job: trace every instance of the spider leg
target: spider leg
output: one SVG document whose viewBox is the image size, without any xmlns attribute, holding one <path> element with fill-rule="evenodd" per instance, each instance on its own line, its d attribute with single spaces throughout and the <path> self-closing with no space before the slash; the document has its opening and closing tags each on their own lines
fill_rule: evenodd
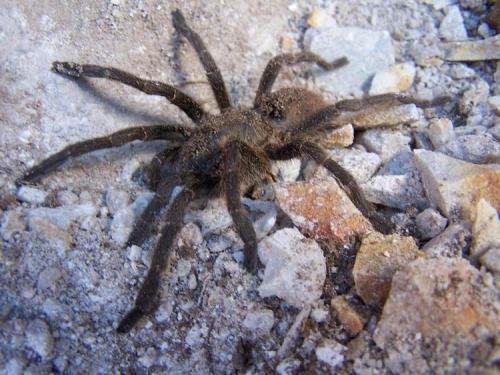
<svg viewBox="0 0 500 375">
<path fill-rule="evenodd" d="M 141 246 L 146 238 L 148 237 L 155 222 L 155 219 L 161 209 L 167 205 L 171 196 L 173 189 L 179 184 L 180 180 L 178 176 L 173 177 L 160 185 L 153 198 L 149 203 L 139 218 L 136 222 L 127 242 L 127 246 L 134 245 Z"/>
<path fill-rule="evenodd" d="M 383 94 L 359 99 L 353 99 L 343 100 L 331 105 L 326 106 L 315 113 L 308 117 L 297 126 L 289 130 L 288 134 L 290 140 L 305 133 L 319 129 L 326 125 L 331 129 L 343 126 L 346 123 L 342 122 L 336 123 L 331 121 L 340 116 L 341 112 L 352 111 L 360 111 L 367 107 L 380 105 L 383 106 L 394 106 L 413 103 L 420 107 L 425 108 L 444 104 L 452 99 L 447 96 L 438 97 L 430 101 L 424 100 L 420 100 L 400 94 Z"/>
<path fill-rule="evenodd" d="M 230 107 L 231 105 L 229 97 L 220 71 L 211 55 L 207 49 L 200 36 L 188 26 L 183 15 L 178 9 L 172 12 L 174 26 L 180 34 L 184 35 L 194 48 L 205 70 L 209 82 L 211 86 L 216 100 L 221 111 Z"/>
<path fill-rule="evenodd" d="M 257 240 L 255 231 L 245 209 L 241 203 L 241 178 L 240 174 L 241 164 L 241 142 L 237 141 L 232 141 L 227 144 L 224 156 L 223 184 L 224 192 L 228 207 L 228 210 L 239 234 L 244 243 L 244 265 L 247 270 L 252 273 L 256 272 L 258 260 L 257 255 Z"/>
<path fill-rule="evenodd" d="M 165 162 L 170 159 L 171 160 L 177 154 L 181 147 L 174 147 L 172 148 L 168 148 L 154 155 L 154 156 L 149 165 L 145 168 L 144 172 L 146 176 L 147 185 L 151 190 L 156 191 L 160 182 L 162 173 L 162 168 Z"/>
<path fill-rule="evenodd" d="M 333 174 L 338 184 L 347 194 L 351 200 L 364 216 L 367 217 L 375 229 L 381 233 L 388 234 L 393 231 L 393 225 L 377 212 L 373 204 L 366 200 L 358 184 L 351 174 L 331 158 L 329 158 L 327 152 L 314 143 L 305 140 L 297 139 L 282 147 L 274 147 L 270 146 L 266 148 L 266 152 L 271 159 L 278 160 L 285 160 L 300 156 L 306 156 L 312 159 L 318 164 L 323 166 Z"/>
<path fill-rule="evenodd" d="M 162 229 L 161 236 L 155 248 L 150 269 L 139 292 L 135 301 L 135 305 L 126 315 L 118 325 L 117 332 L 122 333 L 128 333 L 140 319 L 146 314 L 153 312 L 156 308 L 160 279 L 163 272 L 166 268 L 169 260 L 173 243 L 177 233 L 182 225 L 184 212 L 190 201 L 194 198 L 195 194 L 190 188 L 184 188 L 176 197 L 172 203 L 168 211 L 164 227 Z"/>
<path fill-rule="evenodd" d="M 452 97 L 444 96 L 437 97 L 432 100 L 421 100 L 400 94 L 390 93 L 388 94 L 384 94 L 358 99 L 349 99 L 340 101 L 335 104 L 336 108 L 341 111 L 358 111 L 368 106 L 382 105 L 393 106 L 404 104 L 414 104 L 422 108 L 442 105 L 450 101 Z"/>
<path fill-rule="evenodd" d="M 111 67 L 105 67 L 94 65 L 83 65 L 71 62 L 53 62 L 52 69 L 55 72 L 64 75 L 77 78 L 84 77 L 104 78 L 117 81 L 135 88 L 149 95 L 154 95 L 163 96 L 173 104 L 177 106 L 189 116 L 195 123 L 199 123 L 205 113 L 200 105 L 193 99 L 178 89 L 171 85 L 156 81 L 146 80 L 137 77 L 127 72 Z"/>
<path fill-rule="evenodd" d="M 107 136 L 92 139 L 76 143 L 68 146 L 59 152 L 51 156 L 27 171 L 18 181 L 18 183 L 24 182 L 32 182 L 38 180 L 44 175 L 54 170 L 69 159 L 87 153 L 101 149 L 117 147 L 136 140 L 150 141 L 151 140 L 162 140 L 183 141 L 187 139 L 189 135 L 189 130 L 180 126 L 153 125 L 151 126 L 145 126 L 133 127 L 118 131 Z"/>
<path fill-rule="evenodd" d="M 305 51 L 293 54 L 284 54 L 276 56 L 269 61 L 261 77 L 259 85 L 254 102 L 254 108 L 258 108 L 263 97 L 269 94 L 276 79 L 281 69 L 284 64 L 290 65 L 305 62 L 310 62 L 315 63 L 325 70 L 333 70 L 341 67 L 347 64 L 348 62 L 347 58 L 343 57 L 339 59 L 329 62 L 326 61 L 316 54 Z"/>
</svg>

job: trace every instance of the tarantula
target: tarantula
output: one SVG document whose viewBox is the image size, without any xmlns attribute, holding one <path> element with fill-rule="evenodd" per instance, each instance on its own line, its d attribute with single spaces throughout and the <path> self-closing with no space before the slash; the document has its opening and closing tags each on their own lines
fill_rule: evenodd
<svg viewBox="0 0 500 375">
<path fill-rule="evenodd" d="M 133 87 L 147 94 L 163 96 L 186 113 L 197 126 L 194 130 L 185 126 L 168 124 L 133 127 L 118 131 L 106 137 L 96 138 L 70 145 L 30 169 L 20 178 L 18 182 L 33 182 L 57 168 L 69 159 L 95 150 L 121 146 L 132 141 L 169 140 L 173 145 L 156 154 L 147 168 L 150 186 L 156 194 L 135 224 L 127 244 L 141 246 L 150 235 L 162 208 L 168 205 L 174 188 L 182 185 L 182 189 L 174 198 L 167 212 L 149 271 L 135 301 L 135 305 L 118 324 L 117 331 L 123 333 L 130 331 L 140 318 L 155 311 L 158 294 L 160 277 L 167 265 L 175 237 L 181 226 L 185 209 L 194 198 L 201 195 L 224 196 L 235 226 L 244 243 L 244 267 L 251 272 L 255 272 L 258 264 L 256 233 L 241 202 L 241 195 L 260 184 L 274 181 L 270 161 L 303 157 L 311 159 L 328 169 L 356 206 L 370 221 L 376 230 L 387 233 L 392 230 L 390 222 L 377 212 L 372 204 L 365 199 L 353 177 L 327 154 L 314 140 L 319 131 L 344 125 L 334 122 L 341 112 L 356 110 L 374 103 L 401 104 L 415 101 L 398 95 L 385 95 L 357 100 L 345 100 L 329 106 L 319 95 L 302 88 L 285 88 L 271 93 L 272 87 L 283 65 L 307 62 L 314 63 L 326 70 L 338 69 L 347 63 L 346 57 L 329 63 L 313 53 L 305 52 L 278 55 L 269 61 L 262 75 L 252 108 L 238 108 L 232 106 L 220 71 L 199 35 L 188 26 L 181 12 L 177 10 L 172 13 L 174 27 L 178 33 L 186 38 L 194 48 L 205 70 L 207 78 L 221 112 L 216 115 L 205 112 L 200 104 L 174 86 L 160 82 L 142 79 L 116 68 L 65 62 L 53 62 L 53 72 L 76 78 L 84 77 L 107 78 Z M 173 165 L 168 174 L 162 171 L 167 162 Z"/>
</svg>

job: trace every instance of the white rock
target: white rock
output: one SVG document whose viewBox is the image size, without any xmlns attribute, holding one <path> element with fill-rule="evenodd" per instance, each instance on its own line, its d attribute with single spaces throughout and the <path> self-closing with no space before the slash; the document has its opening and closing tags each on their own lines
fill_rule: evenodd
<svg viewBox="0 0 500 375">
<path fill-rule="evenodd" d="M 48 325 L 47 323 L 39 319 L 35 319 L 29 323 L 26 329 L 25 336 L 26 334 L 26 345 L 33 350 L 45 360 L 51 355 L 53 348 L 54 341 Z"/>
<path fill-rule="evenodd" d="M 17 191 L 16 196 L 20 201 L 35 204 L 43 204 L 47 196 L 46 192 L 42 190 L 27 186 L 20 186 Z"/>
<path fill-rule="evenodd" d="M 139 217 L 153 198 L 155 194 L 156 193 L 150 192 L 143 192 L 138 194 L 136 198 L 132 204 L 132 208 L 136 217 Z"/>
<path fill-rule="evenodd" d="M 330 150 L 330 156 L 342 166 L 350 172 L 357 181 L 359 183 L 365 182 L 373 176 L 380 166 L 382 162 L 380 157 L 375 153 L 371 153 L 355 149 L 343 149 L 338 148 Z"/>
<path fill-rule="evenodd" d="M 343 353 L 348 349 L 341 344 L 333 340 L 329 339 L 325 339 L 315 350 L 316 356 L 319 361 L 323 362 L 333 368 L 343 363 L 344 361 L 344 357 Z"/>
<path fill-rule="evenodd" d="M 481 197 L 488 200 L 496 207 L 500 206 L 500 186 L 498 182 L 500 177 L 500 165 L 493 164 L 486 166 L 464 162 L 447 156 L 441 153 L 422 150 L 414 150 L 418 169 L 420 171 L 426 194 L 433 207 L 437 207 L 449 218 L 460 218 L 472 220 L 477 203 Z"/>
<path fill-rule="evenodd" d="M 27 216 L 28 226 L 36 218 L 46 219 L 60 228 L 60 229 L 67 230 L 70 224 L 75 221 L 79 221 L 80 223 L 87 218 L 97 215 L 98 209 L 91 203 L 83 203 L 85 204 L 63 206 L 52 208 L 42 207 L 29 210 Z"/>
<path fill-rule="evenodd" d="M 497 115 L 500 115 L 500 95 L 496 95 L 498 96 L 492 96 L 488 98 L 488 102 L 491 107 L 493 108 Z"/>
<path fill-rule="evenodd" d="M 405 209 L 414 206 L 422 209 L 428 205 L 423 186 L 419 179 L 409 174 L 407 175 L 382 175 L 374 177 L 362 185 L 361 187 L 367 198 L 371 202 L 394 208 Z"/>
<path fill-rule="evenodd" d="M 193 221 L 201 226 L 201 231 L 204 236 L 210 233 L 219 233 L 232 224 L 232 219 L 228 211 L 223 199 L 213 199 L 208 202 L 207 207 L 203 210 L 188 211 L 188 212 L 185 216 L 185 221 Z"/>
<path fill-rule="evenodd" d="M 259 292 L 262 297 L 275 295 L 283 299 L 287 302 L 297 307 L 303 307 L 311 304 L 320 298 L 326 275 L 326 263 L 321 249 L 315 241 L 306 238 L 295 228 L 287 228 L 278 231 L 260 242 L 258 251 L 260 260 L 265 266 L 263 281 L 259 288 Z"/>
<path fill-rule="evenodd" d="M 355 27 L 337 27 L 333 25 L 328 27 L 307 30 L 304 38 L 306 47 L 311 51 L 318 54 L 328 61 L 345 57 L 349 58 L 349 64 L 333 72 L 326 72 L 318 71 L 316 78 L 316 83 L 320 89 L 327 90 L 342 95 L 354 94 L 361 97 L 364 87 L 373 74 L 386 68 L 395 62 L 394 51 L 389 31 L 379 31 L 363 29 Z"/>
<path fill-rule="evenodd" d="M 248 312 L 243 322 L 243 326 L 251 332 L 257 336 L 264 336 L 269 334 L 274 324 L 274 314 L 272 310 L 266 309 L 260 309 Z"/>
<path fill-rule="evenodd" d="M 441 215 L 438 211 L 432 208 L 428 208 L 417 215 L 416 220 L 417 229 L 420 235 L 420 239 L 427 239 L 434 238 L 444 230 L 447 224 L 448 220 Z"/>
<path fill-rule="evenodd" d="M 121 246 L 125 245 L 132 230 L 135 221 L 135 217 L 133 209 L 129 206 L 124 208 L 120 209 L 114 214 L 110 224 L 110 231 L 111 237 L 115 243 Z"/>
<path fill-rule="evenodd" d="M 439 10 L 441 9 L 457 3 L 457 0 L 422 0 L 423 3 L 431 5 L 434 9 Z"/>
<path fill-rule="evenodd" d="M 178 237 L 178 246 L 185 246 L 189 247 L 194 248 L 202 244 L 203 240 L 203 236 L 202 236 L 200 228 L 195 224 L 191 222 L 183 226 L 180 231 Z"/>
<path fill-rule="evenodd" d="M 500 143 L 490 135 L 486 133 L 484 134 L 472 134 L 459 136 L 440 147 L 435 150 L 446 154 L 457 159 L 463 160 L 468 162 L 481 164 L 483 163 L 500 162 Z"/>
<path fill-rule="evenodd" d="M 246 198 L 242 198 L 242 203 L 249 207 L 252 212 L 253 213 L 257 212 L 261 214 L 253 223 L 253 226 L 258 240 L 264 238 L 274 226 L 276 222 L 277 218 L 277 210 L 276 205 L 274 202 L 258 200 L 254 200 Z"/>
<path fill-rule="evenodd" d="M 422 249 L 429 257 L 457 257 L 461 258 L 463 253 L 467 247 L 471 237 L 470 231 L 465 223 L 452 223 L 442 233 L 435 237 L 425 245 Z"/>
<path fill-rule="evenodd" d="M 396 64 L 383 71 L 376 73 L 372 81 L 369 92 L 369 96 L 390 93 L 398 93 L 403 92 L 409 89 L 413 83 L 416 71 L 414 63 L 399 63 L 401 64 Z"/>
<path fill-rule="evenodd" d="M 320 308 L 316 308 L 311 311 L 311 318 L 315 320 L 318 324 L 319 323 L 325 322 L 328 317 L 329 313 L 328 310 Z"/>
<path fill-rule="evenodd" d="M 382 161 L 386 161 L 390 159 L 398 153 L 402 151 L 410 151 L 409 145 L 411 141 L 410 137 L 405 135 L 398 131 L 387 130 L 383 129 L 368 129 L 363 133 L 359 139 L 360 143 L 366 147 L 368 151 L 375 152 L 381 157 Z"/>
<path fill-rule="evenodd" d="M 279 161 L 273 161 L 273 171 L 281 181 L 290 182 L 296 181 L 300 173 L 301 163 L 301 159 L 294 158 L 294 159 Z"/>
<path fill-rule="evenodd" d="M 141 247 L 140 247 L 136 245 L 131 245 L 133 246 L 130 246 L 127 253 L 127 257 L 130 261 L 135 262 L 139 261 L 141 259 L 141 255 L 142 251 Z"/>
<path fill-rule="evenodd" d="M 500 223 L 497 211 L 486 199 L 480 199 L 477 205 L 476 216 L 473 224 L 472 231 L 473 239 L 471 249 L 471 255 L 475 258 L 479 258 L 485 254 L 491 249 L 500 248 Z"/>
<path fill-rule="evenodd" d="M 435 148 L 443 145 L 453 139 L 454 135 L 454 130 L 452 122 L 446 118 L 440 118 L 438 119 L 432 119 L 426 132 L 431 142 Z"/>
<path fill-rule="evenodd" d="M 447 41 L 462 41 L 468 38 L 461 12 L 459 6 L 450 6 L 448 10 L 447 14 L 442 21 L 439 30 L 441 37 Z"/>
<path fill-rule="evenodd" d="M 118 211 L 128 206 L 129 202 L 129 194 L 123 190 L 113 189 L 109 189 L 106 193 L 105 198 L 106 204 L 109 210 L 109 212 L 113 215 Z"/>
<path fill-rule="evenodd" d="M 472 77 L 476 76 L 476 72 L 471 68 L 464 64 L 457 63 L 457 64 L 452 65 L 450 69 L 450 74 L 453 78 L 460 79 L 472 78 Z"/>
<path fill-rule="evenodd" d="M 0 233 L 2 237 L 5 241 L 10 241 L 15 233 L 19 233 L 25 230 L 25 225 L 24 220 L 22 216 L 19 212 L 12 210 L 3 213 L 0 229 Z"/>
</svg>

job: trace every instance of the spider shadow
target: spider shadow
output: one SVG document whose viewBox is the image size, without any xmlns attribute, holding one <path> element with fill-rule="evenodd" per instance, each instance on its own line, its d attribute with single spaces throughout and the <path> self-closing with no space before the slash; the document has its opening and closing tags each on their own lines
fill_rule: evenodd
<svg viewBox="0 0 500 375">
<path fill-rule="evenodd" d="M 143 125 L 154 124 L 172 124 L 180 122 L 163 116 L 153 115 L 141 110 L 122 103 L 119 97 L 114 97 L 98 88 L 87 78 L 83 77 L 76 79 L 70 77 L 59 75 L 62 77 L 70 80 L 75 83 L 84 94 L 93 99 L 96 99 L 105 106 L 112 108 L 116 112 L 118 116 L 130 119 L 132 123 Z"/>
</svg>

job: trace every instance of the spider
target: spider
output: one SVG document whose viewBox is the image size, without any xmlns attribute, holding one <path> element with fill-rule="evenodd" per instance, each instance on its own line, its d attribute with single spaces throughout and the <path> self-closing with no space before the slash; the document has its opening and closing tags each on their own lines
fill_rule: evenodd
<svg viewBox="0 0 500 375">
<path fill-rule="evenodd" d="M 117 327 L 119 333 L 129 332 L 144 315 L 150 314 L 156 310 L 160 278 L 167 265 L 176 234 L 180 230 L 185 209 L 196 196 L 223 196 L 236 229 L 244 243 L 244 267 L 250 272 L 255 272 L 258 266 L 256 233 L 241 202 L 242 195 L 256 187 L 275 181 L 271 168 L 271 160 L 285 160 L 298 157 L 311 159 L 331 172 L 355 205 L 379 232 L 388 233 L 392 231 L 392 224 L 375 210 L 374 206 L 366 200 L 354 178 L 334 160 L 330 159 L 327 152 L 315 142 L 319 132 L 344 125 L 335 121 L 341 112 L 359 110 L 365 106 L 382 103 L 390 105 L 416 101 L 400 95 L 385 95 L 341 101 L 330 106 L 317 94 L 302 88 L 285 88 L 272 92 L 272 87 L 283 65 L 290 65 L 305 62 L 314 63 L 326 70 L 338 69 L 348 63 L 345 57 L 329 62 L 310 52 L 278 55 L 269 61 L 262 75 L 252 108 L 240 108 L 232 106 L 220 70 L 198 34 L 190 28 L 181 12 L 176 10 L 172 13 L 174 29 L 188 40 L 198 55 L 220 110 L 217 115 L 206 113 L 200 104 L 177 88 L 165 83 L 143 79 L 116 68 L 66 62 L 54 62 L 51 68 L 54 72 L 77 79 L 81 77 L 107 78 L 131 86 L 147 94 L 162 96 L 182 110 L 197 125 L 194 129 L 181 125 L 165 124 L 133 127 L 118 131 L 107 136 L 83 141 L 70 145 L 28 170 L 17 182 L 35 182 L 70 159 L 96 150 L 121 146 L 132 141 L 169 140 L 171 145 L 155 155 L 146 170 L 150 187 L 156 193 L 134 226 L 127 244 L 141 246 L 150 235 L 157 222 L 157 217 L 162 208 L 169 204 L 175 186 L 181 186 L 182 190 L 173 198 L 160 231 L 160 237 L 155 247 L 150 268 L 136 298 L 134 307 L 126 314 Z M 167 174 L 163 168 L 168 162 L 172 165 Z"/>
</svg>

